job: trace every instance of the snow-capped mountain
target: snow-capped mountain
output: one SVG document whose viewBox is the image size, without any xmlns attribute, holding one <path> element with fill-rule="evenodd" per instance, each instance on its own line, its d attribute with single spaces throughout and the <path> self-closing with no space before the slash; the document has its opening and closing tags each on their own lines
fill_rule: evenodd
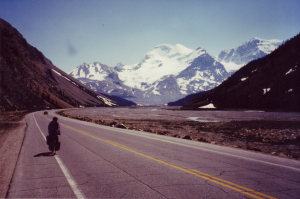
<svg viewBox="0 0 300 199">
<path fill-rule="evenodd" d="M 80 80 L 80 81 L 96 91 L 128 98 L 137 103 L 148 104 L 164 104 L 181 98 L 189 94 L 211 89 L 218 85 L 229 76 L 223 65 L 218 62 L 203 49 L 199 48 L 193 50 L 185 47 L 179 44 L 173 45 L 166 44 L 156 46 L 152 51 L 148 52 L 145 56 L 139 63 L 132 65 L 125 65 L 120 63 L 113 69 L 97 62 L 90 64 L 83 64 L 72 71 L 70 75 Z"/>
<path fill-rule="evenodd" d="M 225 69 L 223 65 L 216 61 L 213 57 L 208 54 L 203 50 L 202 51 L 203 53 L 192 61 L 187 68 L 180 72 L 176 77 L 178 83 L 182 94 L 190 94 L 209 90 L 217 86 L 226 79 L 228 78 L 229 74 Z"/>
<path fill-rule="evenodd" d="M 87 78 L 91 80 L 96 80 L 100 81 L 105 80 L 105 78 L 111 74 L 117 76 L 117 74 L 114 69 L 98 62 L 93 62 L 95 63 L 88 64 L 84 63 L 75 69 L 70 72 L 69 74 L 75 78 Z"/>
<path fill-rule="evenodd" d="M 171 101 L 175 101 L 187 95 L 209 90 L 217 86 L 230 76 L 231 73 L 253 60 L 260 58 L 268 54 L 278 47 L 283 42 L 279 40 L 266 40 L 257 38 L 253 38 L 238 47 L 223 51 L 215 58 L 209 55 L 204 49 L 198 48 L 194 50 L 188 48 L 180 44 L 173 45 L 169 44 L 158 45 L 152 51 L 148 52 L 140 62 L 132 65 L 127 65 L 120 63 L 113 68 L 107 66 L 98 62 L 88 64 L 84 63 L 73 70 L 70 74 L 92 89 L 98 92 L 121 97 L 131 100 L 139 104 L 165 104 Z"/>
<path fill-rule="evenodd" d="M 120 77 L 126 85 L 144 90 L 148 90 L 150 85 L 156 81 L 168 75 L 177 75 L 183 70 L 188 67 L 191 61 L 205 52 L 200 49 L 194 51 L 191 49 L 187 48 L 182 45 L 178 44 L 174 46 L 169 44 L 165 44 L 156 46 L 152 51 L 148 52 L 145 56 L 139 63 L 132 65 L 120 65 L 114 68 L 119 72 Z"/>
<path fill-rule="evenodd" d="M 265 56 L 273 51 L 279 46 L 282 44 L 282 41 L 277 39 L 269 40 L 261 39 L 256 37 L 244 43 L 236 48 L 229 49 L 221 51 L 219 55 L 217 56 L 217 60 L 222 64 L 223 64 L 228 72 L 235 71 L 237 70 L 251 61 Z"/>
<path fill-rule="evenodd" d="M 138 96 L 142 96 L 143 94 L 137 90 L 136 91 L 132 88 L 128 86 L 124 85 L 123 81 L 119 79 L 118 72 L 114 70 L 115 69 L 106 65 L 97 62 L 88 64 L 84 63 L 73 70 L 68 74 L 77 79 L 82 83 L 94 90 L 98 92 L 121 97 L 126 97 L 128 98 Z"/>
<path fill-rule="evenodd" d="M 200 90 L 206 90 L 208 85 L 216 86 L 229 76 L 222 66 L 203 49 L 199 48 L 193 50 L 178 44 L 174 46 L 167 44 L 155 47 L 155 49 L 146 54 L 142 61 L 133 65 L 122 65 L 120 64 L 114 68 L 119 74 L 120 79 L 122 79 L 126 85 L 143 90 L 143 91 L 151 89 L 154 94 L 161 95 L 161 88 L 157 86 L 167 79 L 175 79 L 180 91 L 183 95 L 197 92 Z"/>
</svg>

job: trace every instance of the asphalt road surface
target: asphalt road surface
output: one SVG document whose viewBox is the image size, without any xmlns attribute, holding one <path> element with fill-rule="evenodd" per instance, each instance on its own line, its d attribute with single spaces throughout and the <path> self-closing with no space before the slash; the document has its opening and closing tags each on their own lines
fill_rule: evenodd
<svg viewBox="0 0 300 199">
<path fill-rule="evenodd" d="M 28 127 L 8 194 L 8 198 L 122 198 L 267 198 L 300 198 L 300 161 L 293 160 L 210 144 L 147 133 L 104 126 L 57 116 L 61 126 L 61 149 L 56 156 L 49 156 L 49 151 L 45 141 L 47 133 L 47 126 L 55 113 L 49 111 L 49 115 L 43 115 L 43 111 L 27 115 L 26 119 Z"/>
</svg>

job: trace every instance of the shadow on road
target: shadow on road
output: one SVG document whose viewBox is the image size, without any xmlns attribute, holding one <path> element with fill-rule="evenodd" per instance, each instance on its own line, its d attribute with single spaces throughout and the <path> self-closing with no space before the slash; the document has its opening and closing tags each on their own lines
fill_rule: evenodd
<svg viewBox="0 0 300 199">
<path fill-rule="evenodd" d="M 39 157 L 44 156 L 45 157 L 49 156 L 53 156 L 52 153 L 53 152 L 47 152 L 43 153 L 40 153 L 36 155 L 33 156 L 35 157 Z"/>
</svg>

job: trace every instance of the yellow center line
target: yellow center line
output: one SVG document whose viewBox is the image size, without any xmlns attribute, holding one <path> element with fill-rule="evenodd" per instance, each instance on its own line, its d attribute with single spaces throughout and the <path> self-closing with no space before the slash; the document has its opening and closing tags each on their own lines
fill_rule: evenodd
<svg viewBox="0 0 300 199">
<path fill-rule="evenodd" d="M 105 140 L 95 136 L 91 135 L 84 131 L 78 130 L 66 125 L 62 124 L 61 125 L 68 128 L 69 128 L 73 130 L 81 133 L 91 137 L 107 143 L 117 146 L 121 148 L 127 149 L 131 149 L 130 148 L 124 145 L 122 145 L 118 143 L 113 142 L 109 140 Z"/>
<path fill-rule="evenodd" d="M 222 179 L 193 169 L 186 169 L 163 161 L 152 157 L 133 150 L 132 148 L 120 144 L 109 140 L 105 140 L 95 136 L 91 135 L 84 131 L 78 130 L 66 125 L 59 123 L 63 126 L 69 128 L 73 130 L 91 137 L 115 146 L 122 148 L 126 150 L 142 156 L 155 161 L 180 170 L 185 172 L 215 183 L 231 189 L 236 191 L 247 195 L 257 199 L 269 198 L 270 199 L 276 199 L 276 198 L 256 191 L 228 181 Z M 49 120 L 48 118 L 43 115 L 42 116 Z"/>
<path fill-rule="evenodd" d="M 204 176 L 206 176 L 213 179 L 229 184 L 242 189 L 246 190 L 246 191 L 255 193 L 255 194 L 263 196 L 267 198 L 274 199 L 275 199 L 274 197 L 264 194 L 248 188 L 242 186 L 228 181 L 222 179 L 208 174 L 198 171 L 199 170 L 189 169 L 192 171 L 200 174 Z"/>
</svg>

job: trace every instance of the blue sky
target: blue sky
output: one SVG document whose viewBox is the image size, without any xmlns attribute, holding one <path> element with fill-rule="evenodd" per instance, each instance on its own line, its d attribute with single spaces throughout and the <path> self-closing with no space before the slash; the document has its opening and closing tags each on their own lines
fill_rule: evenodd
<svg viewBox="0 0 300 199">
<path fill-rule="evenodd" d="M 156 46 L 162 44 L 181 44 L 192 49 L 200 47 L 206 50 L 210 55 L 216 55 L 223 49 L 233 48 L 254 37 L 265 39 L 276 39 L 285 40 L 294 36 L 300 32 L 300 0 L 210 0 L 98 0 L 0 0 L 0 17 L 8 22 L 18 30 L 30 44 L 38 49 L 58 67 L 66 72 L 69 72 L 84 62 L 89 63 L 97 61 L 112 67 L 121 62 L 128 65 L 137 63 L 150 51 Z"/>
</svg>

